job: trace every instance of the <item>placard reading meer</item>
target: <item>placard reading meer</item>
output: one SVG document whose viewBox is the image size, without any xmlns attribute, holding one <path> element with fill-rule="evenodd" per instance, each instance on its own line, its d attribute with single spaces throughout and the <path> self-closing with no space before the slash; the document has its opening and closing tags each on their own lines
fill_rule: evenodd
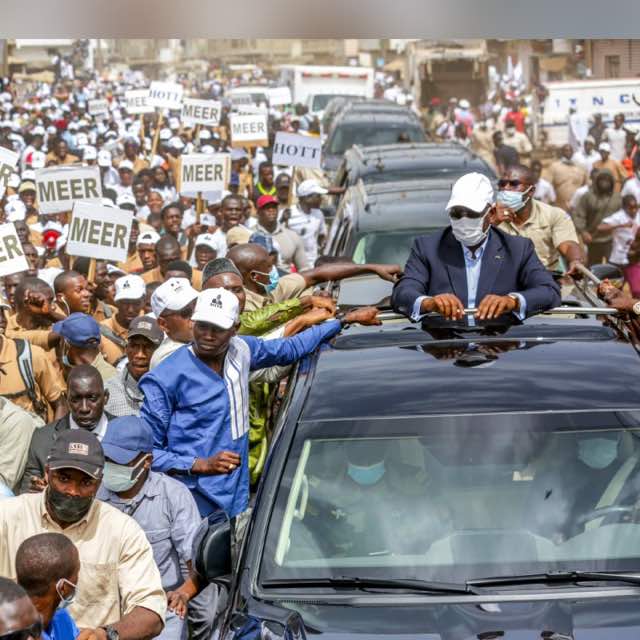
<svg viewBox="0 0 640 640">
<path fill-rule="evenodd" d="M 179 193 L 215 192 L 226 189 L 230 173 L 230 154 L 191 154 L 182 156 L 181 161 Z"/>
<path fill-rule="evenodd" d="M 0 277 L 1 277 L 28 270 L 29 266 L 23 251 L 21 243 L 18 237 L 13 223 L 0 224 Z"/>
<path fill-rule="evenodd" d="M 267 115 L 266 114 L 246 115 L 234 114 L 230 115 L 230 120 L 232 147 L 255 146 L 264 146 L 268 145 Z"/>
<path fill-rule="evenodd" d="M 272 159 L 273 164 L 311 168 L 321 168 L 321 140 L 319 137 L 294 134 L 283 132 L 277 132 L 275 138 Z"/>
<path fill-rule="evenodd" d="M 85 202 L 78 202 L 74 204 L 66 247 L 66 251 L 69 255 L 120 261 L 126 261 L 128 252 L 128 246 L 132 223 L 133 213 L 129 211 L 96 205 Z"/>
<path fill-rule="evenodd" d="M 151 83 L 149 91 L 148 104 L 154 107 L 173 109 L 180 109 L 183 95 L 183 89 L 182 85 L 176 83 L 158 82 L 156 81 Z"/>
<path fill-rule="evenodd" d="M 70 211 L 75 201 L 86 201 L 98 203 L 102 200 L 102 188 L 98 166 L 76 167 L 53 167 L 36 170 L 36 187 L 40 213 L 47 214 Z"/>
<path fill-rule="evenodd" d="M 217 126 L 219 122 L 221 110 L 221 103 L 217 101 L 202 100 L 185 98 L 182 105 L 182 111 L 181 118 L 184 124 L 188 126 L 193 126 L 199 124 L 207 126 Z"/>
<path fill-rule="evenodd" d="M 14 172 L 19 157 L 18 154 L 3 147 L 0 147 L 0 199 L 4 194 L 10 177 Z"/>
<path fill-rule="evenodd" d="M 88 110 L 89 114 L 94 115 L 100 115 L 109 113 L 109 104 L 108 100 L 104 99 L 93 99 L 88 101 Z"/>
<path fill-rule="evenodd" d="M 154 107 L 148 103 L 149 93 L 149 89 L 143 89 L 139 90 L 131 90 L 125 92 L 126 108 L 127 112 L 131 115 L 136 115 L 154 112 Z"/>
</svg>

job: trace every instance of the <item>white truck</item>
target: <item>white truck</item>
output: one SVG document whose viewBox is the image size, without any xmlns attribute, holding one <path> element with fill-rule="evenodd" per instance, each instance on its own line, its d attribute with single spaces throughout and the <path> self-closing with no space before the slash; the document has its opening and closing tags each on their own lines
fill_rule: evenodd
<svg viewBox="0 0 640 640">
<path fill-rule="evenodd" d="M 548 94 L 545 100 L 543 113 L 538 120 L 538 125 L 545 134 L 548 145 L 558 147 L 569 141 L 568 121 L 570 108 L 574 108 L 580 116 L 588 118 L 597 113 L 602 114 L 603 121 L 608 124 L 612 122 L 615 114 L 622 112 L 625 116 L 625 124 L 636 129 L 640 126 L 640 79 L 630 79 L 586 80 L 580 81 L 550 82 L 545 84 Z"/>
<path fill-rule="evenodd" d="M 341 66 L 321 66 L 283 65 L 280 69 L 280 84 L 290 86 L 294 103 L 307 105 L 310 113 L 320 118 L 328 102 L 333 98 L 339 96 L 354 96 L 366 98 L 373 98 L 374 92 L 374 69 L 369 67 Z"/>
</svg>

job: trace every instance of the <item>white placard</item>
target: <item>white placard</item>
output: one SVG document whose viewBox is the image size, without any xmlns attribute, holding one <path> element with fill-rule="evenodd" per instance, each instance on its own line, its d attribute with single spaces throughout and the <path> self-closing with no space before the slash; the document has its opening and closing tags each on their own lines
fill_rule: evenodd
<svg viewBox="0 0 640 640">
<path fill-rule="evenodd" d="M 154 107 L 148 103 L 149 93 L 149 89 L 142 89 L 140 90 L 130 90 L 125 92 L 126 108 L 127 112 L 131 115 L 136 115 L 150 113 L 154 113 Z"/>
<path fill-rule="evenodd" d="M 322 143 L 320 137 L 300 135 L 277 131 L 273 147 L 272 161 L 274 165 L 281 165 L 298 167 L 317 168 L 321 168 L 321 149 Z"/>
<path fill-rule="evenodd" d="M 193 126 L 199 124 L 207 126 L 218 126 L 222 108 L 221 102 L 215 101 L 194 99 L 184 98 L 182 106 L 181 121 L 188 126 Z"/>
<path fill-rule="evenodd" d="M 17 153 L 3 147 L 0 147 L 0 198 L 4 195 L 10 176 L 14 173 L 19 157 Z"/>
<path fill-rule="evenodd" d="M 108 100 L 104 99 L 92 99 L 88 101 L 88 111 L 90 115 L 101 115 L 109 113 L 109 104 Z"/>
<path fill-rule="evenodd" d="M 291 90 L 288 86 L 278 87 L 268 89 L 268 94 L 270 106 L 275 106 L 288 105 L 293 103 L 293 100 Z"/>
<path fill-rule="evenodd" d="M 128 256 L 128 248 L 133 216 L 133 212 L 84 202 L 75 202 L 73 209 L 66 246 L 67 255 L 113 260 L 121 262 L 126 260 Z"/>
<path fill-rule="evenodd" d="M 231 133 L 232 147 L 257 146 L 264 146 L 268 145 L 268 139 L 267 118 L 266 114 L 248 115 L 232 114 L 229 116 Z"/>
<path fill-rule="evenodd" d="M 179 191 L 181 193 L 214 192 L 225 190 L 228 183 L 230 174 L 230 154 L 226 153 L 218 154 L 190 154 L 181 156 Z"/>
<path fill-rule="evenodd" d="M 18 237 L 13 223 L 0 224 L 0 277 L 2 277 L 28 270 L 29 266 L 20 241 Z"/>
<path fill-rule="evenodd" d="M 36 185 L 38 205 L 40 213 L 47 214 L 69 211 L 73 208 L 74 202 L 81 201 L 100 203 L 102 196 L 102 188 L 99 166 L 76 166 L 62 167 L 58 166 L 36 170 Z"/>
<path fill-rule="evenodd" d="M 155 81 L 150 84 L 148 102 L 152 107 L 174 109 L 181 109 L 182 98 L 183 94 L 183 89 L 182 85 L 175 83 L 159 82 Z"/>
</svg>

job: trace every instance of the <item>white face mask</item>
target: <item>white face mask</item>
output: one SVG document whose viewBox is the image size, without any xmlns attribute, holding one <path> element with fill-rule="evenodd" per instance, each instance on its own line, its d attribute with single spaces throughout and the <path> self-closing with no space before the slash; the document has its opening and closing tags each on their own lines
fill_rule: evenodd
<svg viewBox="0 0 640 640">
<path fill-rule="evenodd" d="M 454 236 L 459 242 L 468 247 L 472 247 L 481 244 L 488 234 L 489 226 L 485 231 L 483 227 L 486 215 L 479 218 L 475 218 L 463 217 L 459 219 L 454 219 L 450 217 L 450 222 Z"/>
</svg>

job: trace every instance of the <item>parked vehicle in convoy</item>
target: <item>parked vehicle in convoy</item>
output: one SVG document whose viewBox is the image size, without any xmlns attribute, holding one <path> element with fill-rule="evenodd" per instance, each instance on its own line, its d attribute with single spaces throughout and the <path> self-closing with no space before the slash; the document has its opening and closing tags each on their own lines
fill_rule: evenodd
<svg viewBox="0 0 640 640">
<path fill-rule="evenodd" d="M 405 142 L 426 142 L 425 132 L 417 115 L 406 107 L 400 107 L 392 103 L 369 105 L 365 102 L 359 103 L 355 102 L 342 109 L 335 118 L 323 146 L 323 169 L 331 175 L 337 169 L 344 153 L 354 145 L 365 146 L 375 146 Z"/>
<path fill-rule="evenodd" d="M 235 107 L 244 106 L 260 105 L 269 106 L 268 86 L 264 85 L 249 85 L 234 87 L 227 91 L 227 95 Z"/>
<path fill-rule="evenodd" d="M 229 521 L 214 522 L 198 547 L 196 566 L 202 574 L 229 586 L 229 604 L 221 625 L 220 638 L 321 638 L 346 640 L 367 637 L 430 640 L 616 638 L 632 640 L 640 637 L 640 506 L 640 392 L 636 380 L 640 365 L 638 353 L 617 331 L 592 315 L 587 320 L 538 316 L 521 323 L 498 322 L 476 326 L 429 317 L 422 325 L 392 318 L 375 328 L 354 327 L 296 367 L 237 562 L 231 560 L 231 527 Z"/>
</svg>

